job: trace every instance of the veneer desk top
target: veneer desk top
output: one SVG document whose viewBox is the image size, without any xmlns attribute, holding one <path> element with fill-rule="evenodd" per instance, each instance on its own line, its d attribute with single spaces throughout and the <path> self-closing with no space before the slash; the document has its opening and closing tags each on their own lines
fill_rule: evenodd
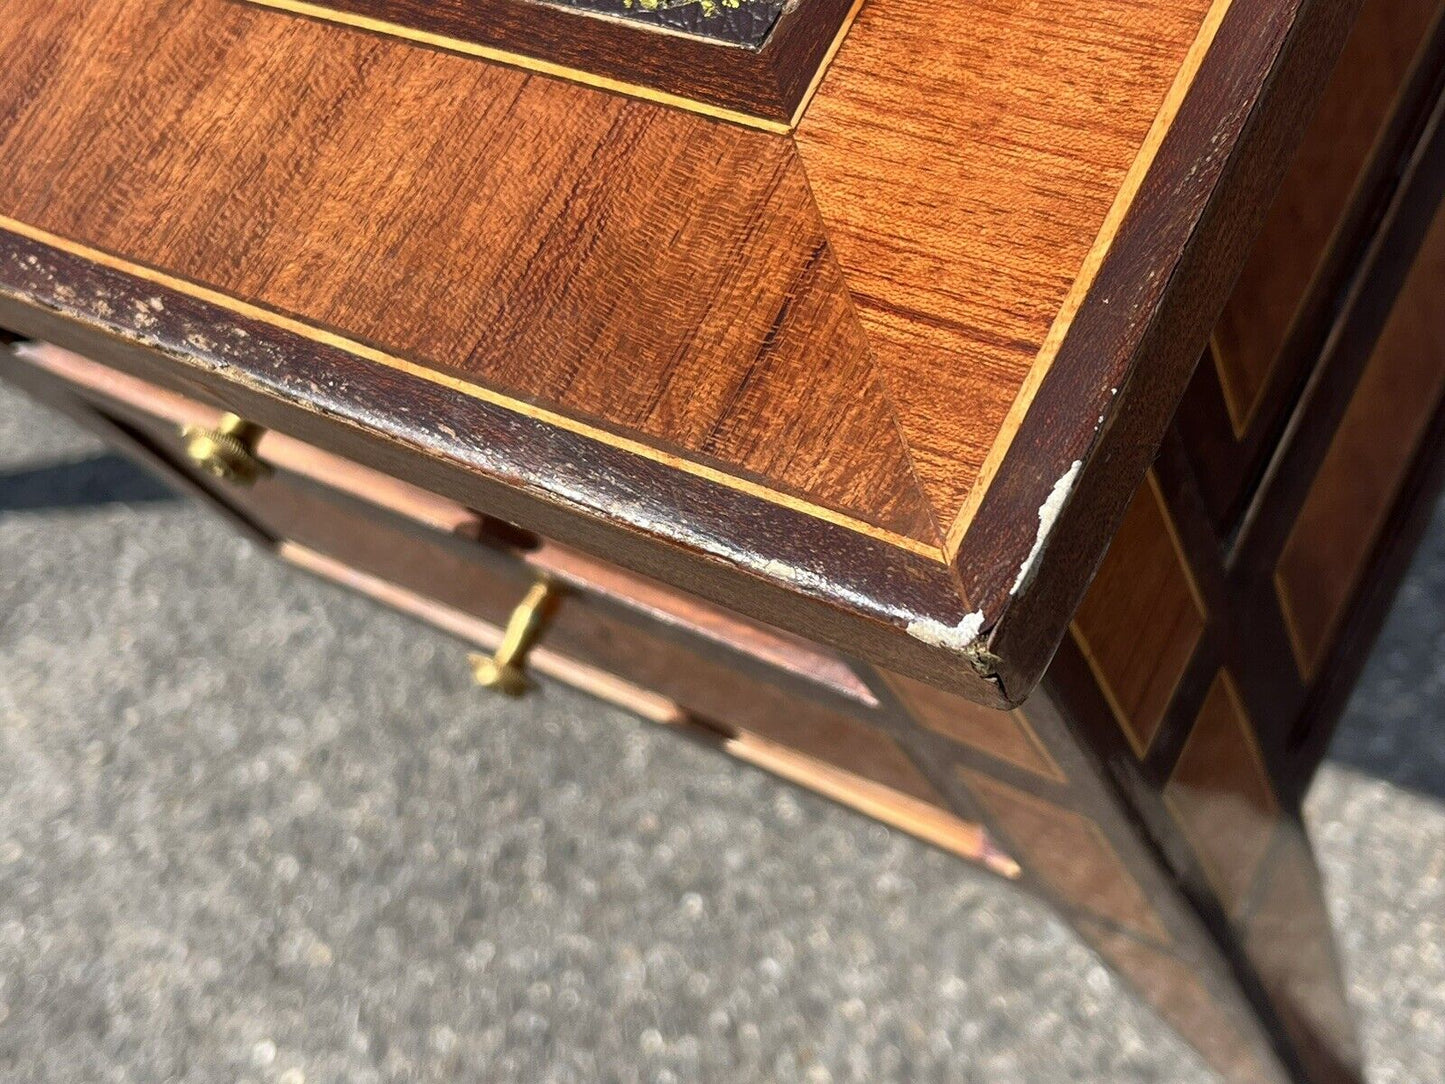
<svg viewBox="0 0 1445 1084">
<path fill-rule="evenodd" d="M 283 557 L 489 647 L 478 679 L 520 692 L 526 662 L 710 741 L 1040 891 L 1134 987 L 1232 1079 L 1358 1080 L 1358 1059 L 1298 805 L 1439 482 L 1445 338 L 1431 302 L 1445 276 L 1441 0 L 437 0 L 9 0 L 0 34 L 0 328 L 25 344 L 5 374 L 202 497 Z"/>
<path fill-rule="evenodd" d="M 1019 701 L 1037 681 L 1196 360 L 1247 239 L 1250 215 L 1210 213 L 1271 182 L 1346 22 L 1347 4 L 1201 0 L 1138 3 L 946 4 L 883 0 L 840 14 L 825 1 L 801 3 L 772 33 L 806 22 L 830 26 L 822 53 L 792 35 L 757 50 L 706 44 L 726 57 L 699 71 L 686 60 L 706 39 L 607 24 L 637 68 L 595 64 L 587 29 L 544 40 L 513 26 L 533 3 L 415 4 L 388 0 L 35 3 L 25 0 L 4 20 L 0 212 L 9 302 L 67 314 L 141 349 L 182 358 L 193 380 L 275 399 L 409 451 L 567 539 L 605 548 L 615 560 L 776 624 L 807 620 L 818 637 L 993 704 Z M 771 49 L 816 72 L 777 91 L 790 118 L 757 98 L 767 77 L 748 67 Z M 846 49 L 824 62 L 850 16 Z"/>
</svg>

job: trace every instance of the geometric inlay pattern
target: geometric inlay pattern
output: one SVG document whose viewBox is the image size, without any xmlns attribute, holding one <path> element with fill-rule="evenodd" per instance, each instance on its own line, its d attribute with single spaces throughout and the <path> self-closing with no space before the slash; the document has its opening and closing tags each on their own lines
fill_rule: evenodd
<svg viewBox="0 0 1445 1084">
<path fill-rule="evenodd" d="M 1080 920 L 1074 924 L 1099 955 L 1132 984 L 1163 1019 L 1191 1041 L 1208 1062 L 1232 1081 L 1265 1083 L 1274 1079 L 1266 1074 L 1233 1023 L 1198 979 L 1196 972 L 1171 955 L 1090 922 Z"/>
<path fill-rule="evenodd" d="M 887 673 L 882 676 L 920 725 L 947 738 L 1014 765 L 1024 770 L 1064 783 L 1066 777 L 1034 732 L 1021 711 L 1003 711 L 989 708 L 899 674 Z"/>
<path fill-rule="evenodd" d="M 1320 468 L 1280 557 L 1274 584 L 1301 676 L 1309 680 L 1323 664 L 1340 622 L 1344 619 L 1418 447 L 1445 392 L 1445 323 L 1439 316 L 1439 283 L 1445 280 L 1445 215 L 1442 211 L 1433 224 Z"/>
<path fill-rule="evenodd" d="M 1234 914 L 1244 902 L 1279 817 L 1279 810 L 1255 736 L 1233 680 L 1227 671 L 1221 669 L 1210 688 L 1164 792 L 1164 799 L 1191 843 L 1228 912 Z"/>
<path fill-rule="evenodd" d="M 982 774 L 959 768 L 959 773 L 981 803 L 992 813 L 1016 849 L 1014 853 L 1036 878 L 1050 886 L 1063 900 L 1164 944 L 1170 937 L 1135 879 L 1094 821 Z"/>
<path fill-rule="evenodd" d="M 1072 628 L 1074 637 L 1136 754 L 1142 757 L 1150 746 L 1205 627 L 1207 612 L 1152 471 L 1136 494 L 1089 591 L 1076 614 Z"/>
</svg>

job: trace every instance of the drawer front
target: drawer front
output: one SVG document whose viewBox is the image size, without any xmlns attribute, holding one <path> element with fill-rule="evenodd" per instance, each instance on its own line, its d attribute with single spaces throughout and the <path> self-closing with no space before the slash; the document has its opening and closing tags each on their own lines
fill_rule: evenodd
<svg viewBox="0 0 1445 1084">
<path fill-rule="evenodd" d="M 441 586 L 469 561 L 513 571 L 524 578 L 545 574 L 596 600 L 624 610 L 643 625 L 658 626 L 728 657 L 730 661 L 781 681 L 805 681 L 821 698 L 875 705 L 875 698 L 840 657 L 801 638 L 737 616 L 682 593 L 571 550 L 530 531 L 274 431 L 255 430 L 246 443 L 264 470 L 243 480 L 217 478 L 194 463 L 186 433 L 217 430 L 225 416 L 223 411 L 54 347 L 30 348 L 32 362 L 68 397 L 129 434 L 167 467 L 171 478 L 241 514 L 269 540 L 316 543 L 328 551 L 363 542 L 369 533 L 411 536 L 454 565 L 438 578 Z"/>
<path fill-rule="evenodd" d="M 487 650 L 495 649 L 515 607 L 541 575 L 561 585 L 561 598 L 530 661 L 536 669 L 692 735 L 968 858 L 983 861 L 1007 874 L 1014 869 L 977 827 L 957 818 L 891 737 L 877 698 L 844 660 L 802 639 L 737 617 L 648 580 L 612 568 L 515 526 L 274 432 L 251 433 L 246 442 L 265 469 L 244 484 L 215 477 L 191 461 L 186 432 L 221 426 L 222 411 L 55 348 L 31 347 L 24 386 L 115 440 L 119 436 L 176 484 L 206 499 L 291 563 L 401 610 Z"/>
</svg>

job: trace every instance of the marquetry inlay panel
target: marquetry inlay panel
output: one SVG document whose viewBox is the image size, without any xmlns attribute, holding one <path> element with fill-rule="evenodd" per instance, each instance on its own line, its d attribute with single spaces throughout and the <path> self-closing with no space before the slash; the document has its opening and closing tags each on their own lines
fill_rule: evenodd
<svg viewBox="0 0 1445 1084">
<path fill-rule="evenodd" d="M 1165 1021 L 1187 1034 L 1206 1059 L 1232 1082 L 1262 1082 L 1270 1080 L 1238 1030 L 1200 980 L 1196 971 L 1170 954 L 1083 919 L 1075 926 L 1099 955 L 1129 982 Z"/>
<path fill-rule="evenodd" d="M 1142 756 L 1148 749 L 1206 625 L 1207 612 L 1153 473 L 1135 496 L 1093 584 L 1074 619 L 1074 635 L 1114 713 L 1135 751 Z"/>
<path fill-rule="evenodd" d="M 1211 351 L 1236 435 L 1244 434 L 1271 380 L 1282 345 L 1345 210 L 1427 29 L 1441 9 L 1441 0 L 1367 0 L 1339 64 L 1218 325 Z"/>
<path fill-rule="evenodd" d="M 1060 782 L 1065 781 L 1065 775 L 1034 731 L 1023 710 L 1008 712 L 987 708 L 902 675 L 888 673 L 884 678 L 916 721 L 927 729 L 1029 772 Z"/>
<path fill-rule="evenodd" d="M 1302 793 L 1353 673 L 1331 659 L 1362 652 L 1438 478 L 1443 338 L 1429 329 L 1445 270 L 1438 237 L 1351 406 L 1350 398 L 1436 203 L 1444 137 L 1433 113 L 1445 24 L 1416 64 L 1408 56 L 1437 0 L 338 0 L 8 0 L 0 29 L 0 335 L 0 372 L 209 503 L 264 550 L 458 637 L 457 668 L 480 647 L 517 692 L 526 666 L 1000 874 L 1052 904 L 1236 1083 L 1350 1084 L 1359 1074 L 1309 1070 L 1314 1033 L 1348 1029 L 1310 989 L 1331 983 L 1318 883 L 1285 861 Z M 246 487 L 180 427 L 214 427 L 222 410 L 253 477 Z M 1333 680 L 1299 682 L 1284 626 L 1304 667 Z M 1223 368 L 1198 364 L 1213 333 Z M 1302 136 L 1307 147 L 1270 212 Z"/>
<path fill-rule="evenodd" d="M 960 776 L 1009 837 L 1010 853 L 1065 901 L 1160 942 L 1169 942 L 1168 934 L 1137 881 L 1096 823 L 1084 816 L 979 773 L 960 769 Z"/>
<path fill-rule="evenodd" d="M 1227 910 L 1234 912 L 1242 904 L 1270 842 L 1279 811 L 1250 720 L 1231 676 L 1221 669 L 1210 688 L 1164 792 L 1164 798 L 1184 830 Z"/>
<path fill-rule="evenodd" d="M 1369 557 L 1420 442 L 1445 391 L 1445 321 L 1440 320 L 1440 295 L 1445 283 L 1445 213 L 1433 225 L 1285 545 L 1276 573 L 1276 588 L 1299 670 L 1308 679 L 1315 674 L 1367 566 Z"/>
</svg>

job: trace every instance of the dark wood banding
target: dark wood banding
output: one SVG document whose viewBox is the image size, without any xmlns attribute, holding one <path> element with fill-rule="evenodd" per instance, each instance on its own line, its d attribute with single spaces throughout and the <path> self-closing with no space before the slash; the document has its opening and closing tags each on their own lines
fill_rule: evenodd
<svg viewBox="0 0 1445 1084">
<path fill-rule="evenodd" d="M 1392 313 L 1373 357 L 1350 404 L 1284 547 L 1275 578 L 1278 595 L 1301 674 L 1307 679 L 1314 675 L 1367 569 L 1366 562 L 1445 392 L 1445 327 L 1440 319 L 1441 294 L 1445 284 L 1445 216 L 1438 216 Z"/>
<path fill-rule="evenodd" d="M 747 40 L 732 41 L 586 12 L 563 4 L 521 0 L 246 0 L 308 18 L 336 21 L 442 48 L 482 47 L 490 58 L 544 71 L 564 70 L 563 76 L 605 87 L 615 86 L 642 97 L 661 96 L 748 123 L 751 118 L 777 131 L 789 129 L 847 24 L 856 0 L 806 0 L 784 11 L 762 36 L 747 30 Z"/>
<path fill-rule="evenodd" d="M 800 621 L 799 597 L 813 596 L 817 605 L 807 619 L 818 639 L 986 703 L 1003 704 L 996 685 L 949 650 L 899 633 L 912 621 L 927 619 L 949 628 L 967 615 L 946 567 L 861 534 L 640 457 L 486 401 L 377 366 L 361 358 L 0 230 L 0 261 L 14 273 L 0 288 L 0 323 L 238 412 L 347 458 L 366 461 L 421 487 L 593 552 L 607 552 L 618 564 L 770 623 L 784 626 Z M 207 349 L 188 339 L 186 328 L 232 328 L 230 339 Z M 145 329 L 133 322 L 151 312 L 158 299 L 168 320 Z M 624 526 L 640 517 L 651 525 L 651 539 Z M 408 404 L 405 413 L 386 414 L 384 404 L 401 400 Z M 99 299 L 112 315 L 100 316 L 92 306 Z M 800 570 L 779 582 L 781 568 Z M 68 298 L 54 292 L 64 282 Z"/>
<path fill-rule="evenodd" d="M 1066 782 L 1064 774 L 1031 726 L 1023 709 L 1008 712 L 986 708 L 901 675 L 883 673 L 883 677 L 905 709 L 919 725 L 935 733 L 1026 771 L 1059 782 Z"/>
<path fill-rule="evenodd" d="M 1227 911 L 1238 912 L 1263 861 L 1280 812 L 1253 730 L 1253 725 L 1229 672 L 1221 670 L 1212 684 L 1164 792 L 1164 798 L 1188 836 Z"/>
<path fill-rule="evenodd" d="M 1347 208 L 1430 27 L 1442 11 L 1440 0 L 1370 0 L 1364 7 L 1298 153 L 1270 209 L 1270 213 L 1217 326 L 1213 341 L 1213 355 L 1237 435 L 1247 431 L 1299 308 Z"/>
<path fill-rule="evenodd" d="M 1182 396 L 1266 210 L 1265 200 L 1287 168 L 1310 110 L 1341 49 L 1361 1 L 1301 0 L 1297 3 L 1234 0 L 1111 247 L 1014 441 L 1015 452 L 1004 459 L 954 560 L 967 595 L 987 611 L 1006 610 L 989 643 L 1005 690 L 1032 688 L 1056 649 L 1064 631 L 1048 615 L 1074 612 Z M 1027 592 L 1011 595 L 1018 567 L 997 560 L 999 553 L 1027 554 L 1034 541 L 1038 512 L 1074 461 L 1084 464 L 1052 529 L 1042 571 Z"/>
<path fill-rule="evenodd" d="M 1085 816 L 978 773 L 963 772 L 967 784 L 1003 828 L 1016 855 L 1050 883 L 1057 892 L 1072 905 L 1102 916 L 1156 943 L 1168 944 L 1169 935 L 1145 894 L 1097 824 Z"/>
<path fill-rule="evenodd" d="M 1196 467 L 1199 484 L 1217 531 L 1225 538 L 1236 530 L 1296 405 L 1328 349 L 1329 334 L 1357 278 L 1368 277 L 1370 249 L 1408 176 L 1445 81 L 1445 16 L 1428 17 L 1445 9 L 1440 3 L 1395 5 L 1381 1 L 1364 11 L 1315 119 L 1229 302 L 1207 359 L 1199 366 L 1178 416 Z"/>
</svg>

